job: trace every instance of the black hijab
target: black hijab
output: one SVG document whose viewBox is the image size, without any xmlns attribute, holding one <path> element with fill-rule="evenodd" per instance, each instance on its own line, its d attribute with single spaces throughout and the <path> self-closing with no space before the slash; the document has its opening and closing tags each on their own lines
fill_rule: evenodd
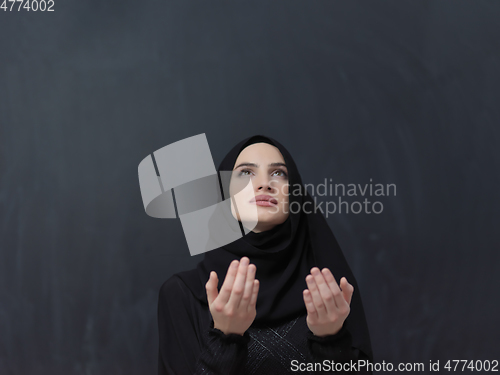
<svg viewBox="0 0 500 375">
<path fill-rule="evenodd" d="M 257 315 L 252 326 L 259 326 L 282 323 L 295 317 L 307 313 L 302 292 L 307 286 L 305 279 L 312 267 L 329 268 L 338 283 L 343 276 L 355 287 L 350 306 L 351 310 L 344 324 L 352 334 L 353 346 L 359 348 L 373 360 L 368 329 L 357 283 L 337 241 L 320 210 L 314 212 L 314 201 L 303 186 L 302 181 L 294 161 L 286 149 L 274 139 L 257 134 L 240 142 L 228 153 L 219 166 L 218 171 L 232 171 L 238 156 L 243 149 L 251 144 L 263 142 L 277 147 L 283 156 L 288 172 L 290 216 L 284 222 L 267 231 L 256 233 L 251 231 L 241 238 L 231 243 L 205 253 L 203 261 L 199 262 L 195 269 L 182 272 L 177 274 L 201 303 L 208 305 L 205 286 L 212 270 L 216 272 L 219 280 L 219 291 L 223 283 L 229 264 L 234 260 L 246 255 L 257 268 L 255 277 L 260 283 L 258 298 L 256 306 Z M 301 193 L 296 189 L 301 186 Z"/>
</svg>

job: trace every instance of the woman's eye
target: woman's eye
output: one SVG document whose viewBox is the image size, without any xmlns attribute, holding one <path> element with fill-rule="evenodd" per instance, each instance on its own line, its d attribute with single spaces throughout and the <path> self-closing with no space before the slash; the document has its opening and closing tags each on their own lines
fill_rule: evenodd
<svg viewBox="0 0 500 375">
<path fill-rule="evenodd" d="M 244 169 L 246 170 L 241 170 L 239 174 L 241 176 L 245 176 L 250 174 L 252 172 L 249 170 Z"/>
<path fill-rule="evenodd" d="M 287 177 L 286 171 L 285 173 L 283 170 L 275 170 L 277 171 L 273 172 L 273 176 L 276 173 L 278 173 L 277 177 L 278 176 L 283 177 Z"/>
</svg>

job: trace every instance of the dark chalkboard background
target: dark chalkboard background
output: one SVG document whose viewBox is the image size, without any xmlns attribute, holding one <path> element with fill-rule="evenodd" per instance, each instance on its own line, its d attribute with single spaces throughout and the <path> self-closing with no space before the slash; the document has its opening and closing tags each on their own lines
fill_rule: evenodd
<svg viewBox="0 0 500 375">
<path fill-rule="evenodd" d="M 383 198 L 384 210 L 380 215 L 331 214 L 328 219 L 356 275 L 363 298 L 376 362 L 424 362 L 453 359 L 500 359 L 499 287 L 500 241 L 494 231 L 499 229 L 500 55 L 500 3 L 496 1 L 249 1 L 55 1 L 55 13 L 0 10 L 0 374 L 23 374 L 156 374 L 158 338 L 156 315 L 158 288 L 171 274 L 194 267 L 203 256 L 190 257 L 179 220 L 153 219 L 144 213 L 136 168 L 144 157 L 167 144 L 205 132 L 216 164 L 237 141 L 259 132 L 278 139 L 294 156 L 306 183 L 320 183 L 329 178 L 338 183 L 395 183 L 398 195 Z"/>
</svg>

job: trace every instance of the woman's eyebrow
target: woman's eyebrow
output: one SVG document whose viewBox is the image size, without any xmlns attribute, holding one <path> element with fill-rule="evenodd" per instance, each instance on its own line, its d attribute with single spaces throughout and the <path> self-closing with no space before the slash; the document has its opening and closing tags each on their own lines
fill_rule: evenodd
<svg viewBox="0 0 500 375">
<path fill-rule="evenodd" d="M 243 166 L 252 167 L 258 168 L 259 166 L 258 164 L 245 162 L 243 163 L 241 163 L 233 169 L 236 169 Z M 275 163 L 271 163 L 267 166 L 272 167 L 282 166 L 286 168 L 286 163 L 276 162 Z"/>
</svg>

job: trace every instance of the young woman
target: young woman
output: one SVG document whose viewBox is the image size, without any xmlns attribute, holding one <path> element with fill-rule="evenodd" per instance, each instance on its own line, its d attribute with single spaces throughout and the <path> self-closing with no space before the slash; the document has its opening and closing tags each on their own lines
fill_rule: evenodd
<svg viewBox="0 0 500 375">
<path fill-rule="evenodd" d="M 343 373 L 330 367 L 335 363 L 351 363 L 360 364 L 359 360 L 372 361 L 372 350 L 363 308 L 357 283 L 334 236 L 321 212 L 314 210 L 314 202 L 303 187 L 296 165 L 288 151 L 275 140 L 264 136 L 253 136 L 242 141 L 229 152 L 219 166 L 218 171 L 232 171 L 229 190 L 245 185 L 251 179 L 251 198 L 240 193 L 236 211 L 232 205 L 231 214 L 245 227 L 245 216 L 257 209 L 258 221 L 254 228 L 240 239 L 207 253 L 195 269 L 174 274 L 160 288 L 158 307 L 159 339 L 159 375 L 206 374 L 228 375 L 235 374 L 297 374 Z M 346 373 L 372 373 L 355 367 L 343 367 Z"/>
</svg>

